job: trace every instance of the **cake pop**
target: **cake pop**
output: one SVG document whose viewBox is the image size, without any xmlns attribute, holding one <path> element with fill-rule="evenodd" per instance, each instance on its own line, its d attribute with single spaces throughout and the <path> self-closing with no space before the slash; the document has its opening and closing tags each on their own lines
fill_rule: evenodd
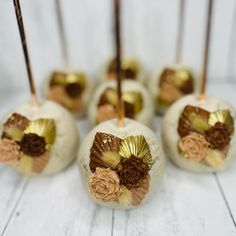
<svg viewBox="0 0 236 236">
<path fill-rule="evenodd" d="M 83 183 L 89 195 L 96 203 L 107 207 L 127 209 L 137 207 L 147 201 L 157 187 L 159 187 L 160 181 L 163 174 L 164 164 L 162 149 L 154 133 L 147 127 L 136 121 L 124 118 L 124 105 L 122 93 L 121 72 L 120 36 L 119 11 L 119 0 L 114 0 L 116 31 L 116 56 L 117 94 L 118 99 L 117 112 L 117 119 L 110 120 L 102 123 L 94 128 L 86 137 L 81 145 L 78 155 L 78 163 Z"/>
<path fill-rule="evenodd" d="M 236 135 L 234 130 L 235 118 L 235 112 L 232 107 L 220 99 L 209 97 L 205 94 L 205 90 L 207 74 L 210 36 L 211 17 L 212 13 L 213 1 L 209 0 L 208 13 L 208 18 L 206 34 L 204 57 L 203 70 L 201 79 L 200 92 L 199 96 L 191 95 L 181 99 L 171 106 L 167 112 L 163 120 L 162 133 L 164 145 L 167 153 L 173 162 L 178 166 L 184 169 L 197 172 L 212 172 L 224 170 L 225 168 L 229 166 L 236 152 L 235 141 L 236 143 Z"/>
<path fill-rule="evenodd" d="M 53 102 L 47 101 L 43 102 L 39 102 L 37 98 L 34 83 L 27 47 L 19 0 L 13 0 L 24 54 L 30 86 L 31 96 L 32 97 L 31 101 L 13 109 L 3 120 L 1 129 L 2 133 L 0 141 L 0 162 L 8 164 L 12 166 L 18 171 L 23 174 L 30 175 L 44 175 L 53 174 L 65 168 L 75 159 L 78 146 L 78 137 L 75 123 L 70 113 L 60 106 Z"/>
<path fill-rule="evenodd" d="M 135 81 L 125 80 L 124 79 L 123 84 L 124 89 L 123 98 L 125 106 L 125 117 L 129 118 L 134 119 L 144 124 L 148 125 L 151 121 L 153 117 L 154 111 L 154 107 L 152 101 L 152 99 L 148 93 L 145 87 L 144 87 L 139 83 Z M 109 81 L 105 82 L 98 87 L 90 104 L 89 105 L 88 113 L 88 117 L 92 125 L 93 124 L 98 124 L 107 120 L 112 119 L 116 117 L 116 109 L 118 100 L 117 96 L 116 87 L 116 81 Z"/>
<path fill-rule="evenodd" d="M 56 70 L 51 73 L 49 80 L 46 81 L 44 88 L 44 93 L 47 98 L 58 103 L 62 105 L 66 108 L 72 113 L 76 116 L 80 117 L 80 116 L 84 115 L 86 109 L 86 105 L 88 101 L 91 92 L 92 86 L 90 80 L 88 80 L 86 74 L 82 71 L 76 71 L 71 68 L 69 61 L 68 51 L 67 46 L 64 26 L 62 16 L 62 12 L 60 4 L 60 0 L 56 0 L 56 9 L 62 48 L 65 70 Z"/>
<path fill-rule="evenodd" d="M 192 70 L 187 66 L 180 63 L 182 50 L 183 40 L 183 28 L 184 20 L 185 0 L 180 0 L 180 5 L 178 27 L 177 44 L 176 48 L 175 63 L 173 64 L 167 65 L 158 69 L 154 74 L 151 79 L 149 83 L 149 89 L 154 99 L 155 106 L 157 114 L 163 115 L 170 106 L 176 101 L 186 95 L 194 93 L 194 75 Z"/>
</svg>

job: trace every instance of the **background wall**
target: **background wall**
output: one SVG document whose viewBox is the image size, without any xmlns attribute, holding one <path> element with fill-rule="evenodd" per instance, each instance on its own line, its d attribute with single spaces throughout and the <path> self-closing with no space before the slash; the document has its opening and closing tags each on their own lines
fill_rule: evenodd
<svg viewBox="0 0 236 236">
<path fill-rule="evenodd" d="M 173 61 L 176 41 L 176 31 L 178 11 L 178 0 L 123 0 L 123 35 L 125 55 L 139 58 L 143 63 L 149 74 L 157 67 Z M 62 0 L 70 58 L 71 64 L 76 68 L 84 69 L 94 80 L 105 60 L 113 55 L 112 32 L 112 26 L 111 22 L 112 16 L 112 0 Z M 63 66 L 55 14 L 55 0 L 21 0 L 22 8 L 30 54 L 32 61 L 33 70 L 37 83 L 37 88 L 41 87 L 43 81 L 51 70 Z M 0 94 L 0 104 L 4 102 L 3 91 L 12 94 L 27 92 L 26 74 L 12 0 L 0 0 Z M 234 81 L 236 76 L 236 29 L 235 25 L 236 19 L 236 0 L 213 0 L 215 1 L 209 75 L 212 82 L 225 80 Z M 207 0 L 186 0 L 186 9 L 183 62 L 193 67 L 196 72 L 200 70 L 203 43 Z"/>
</svg>

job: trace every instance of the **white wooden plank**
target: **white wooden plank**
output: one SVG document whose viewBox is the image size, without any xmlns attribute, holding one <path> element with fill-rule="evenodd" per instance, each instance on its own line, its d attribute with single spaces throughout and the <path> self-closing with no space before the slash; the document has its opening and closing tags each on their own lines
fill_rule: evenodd
<svg viewBox="0 0 236 236">
<path fill-rule="evenodd" d="M 9 219 L 13 213 L 17 204 L 19 200 L 23 195 L 24 193 L 25 187 L 27 184 L 27 178 L 25 178 L 13 172 L 13 170 L 8 167 L 4 165 L 0 164 L 0 234 L 4 231 Z"/>
<path fill-rule="evenodd" d="M 224 235 L 225 236 L 235 235 L 236 230 L 224 202 L 214 178 L 212 175 L 201 175 L 184 172 L 170 164 L 169 163 L 161 190 L 154 197 L 151 202 L 140 208 L 130 211 L 115 211 L 115 218 L 113 235 L 130 235 L 134 236 L 139 235 L 145 235 L 152 236 L 156 235 L 165 236 L 169 235 L 182 236 L 196 235 L 207 236 L 211 235 L 220 236 Z"/>
<path fill-rule="evenodd" d="M 112 210 L 101 208 L 93 203 L 87 196 L 82 187 L 77 166 L 74 165 L 58 175 L 42 178 L 32 178 L 29 183 L 22 198 L 17 207 L 9 223 L 4 235 L 31 235 L 38 236 L 67 235 L 110 235 L 111 231 Z"/>
</svg>

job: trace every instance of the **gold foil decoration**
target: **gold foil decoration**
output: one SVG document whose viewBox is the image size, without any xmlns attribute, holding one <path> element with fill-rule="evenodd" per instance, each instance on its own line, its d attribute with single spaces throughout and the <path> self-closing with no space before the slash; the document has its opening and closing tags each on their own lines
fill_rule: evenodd
<svg viewBox="0 0 236 236">
<path fill-rule="evenodd" d="M 45 138 L 46 144 L 47 144 L 47 148 L 48 150 L 53 143 L 54 143 L 56 136 L 56 128 L 55 121 L 52 119 L 40 119 L 32 121 L 31 121 L 29 125 L 25 130 L 24 133 L 26 134 L 33 133 Z"/>
<path fill-rule="evenodd" d="M 139 113 L 142 109 L 143 105 L 143 99 L 141 93 L 136 91 L 129 91 L 123 93 L 123 98 L 124 102 L 128 103 L 134 106 L 134 108 L 135 114 Z M 118 100 L 117 97 L 116 89 L 112 88 L 107 88 L 103 93 L 101 96 L 101 102 L 105 102 L 103 100 L 107 101 L 110 104 L 116 107 L 117 105 Z"/>
<path fill-rule="evenodd" d="M 136 136 L 130 136 L 122 140 L 119 151 L 119 155 L 123 158 L 129 158 L 133 155 L 141 159 L 147 164 L 150 169 L 153 164 L 153 162 L 151 154 L 148 143 L 143 135 L 140 135 Z"/>
<path fill-rule="evenodd" d="M 86 77 L 84 73 L 80 72 L 71 73 L 61 72 L 55 72 L 52 74 L 51 85 L 56 84 L 65 86 L 66 85 L 72 83 L 79 83 L 83 89 L 84 87 L 85 89 L 86 81 Z"/>
<path fill-rule="evenodd" d="M 210 128 L 210 124 L 209 126 L 208 121 L 210 114 L 209 112 L 201 108 L 189 105 L 186 105 L 179 119 L 178 130 L 179 133 L 181 137 L 183 137 L 189 134 L 194 131 L 196 131 L 200 133 L 203 133 Z"/>
<path fill-rule="evenodd" d="M 24 134 L 24 129 L 29 125 L 30 121 L 25 117 L 17 113 L 13 113 L 4 124 L 3 127 L 3 134 L 7 137 L 12 139 L 16 141 L 21 141 L 22 138 Z"/>
<path fill-rule="evenodd" d="M 90 168 L 93 173 L 96 169 L 96 167 L 101 167 L 106 168 L 111 167 L 113 168 L 119 161 L 119 156 L 117 156 L 118 151 L 122 140 L 121 139 L 110 134 L 109 134 L 98 132 L 95 136 L 92 146 L 90 150 Z"/>
<path fill-rule="evenodd" d="M 216 111 L 211 113 L 209 118 L 208 123 L 212 126 L 213 126 L 218 122 L 224 123 L 225 124 L 230 128 L 233 130 L 234 128 L 234 122 L 229 110 L 218 110 Z"/>
</svg>

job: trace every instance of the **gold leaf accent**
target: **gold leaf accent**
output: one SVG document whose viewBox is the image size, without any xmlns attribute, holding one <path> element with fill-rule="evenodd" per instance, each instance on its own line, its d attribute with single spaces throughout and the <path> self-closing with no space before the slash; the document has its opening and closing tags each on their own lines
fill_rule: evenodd
<svg viewBox="0 0 236 236">
<path fill-rule="evenodd" d="M 29 125 L 25 130 L 24 133 L 26 134 L 33 133 L 45 138 L 46 143 L 48 147 L 54 143 L 56 135 L 56 127 L 54 119 L 36 119 L 38 120 L 31 121 Z"/>
<path fill-rule="evenodd" d="M 115 153 L 117 153 L 119 149 L 121 141 L 121 139 L 110 134 L 103 133 L 99 132 L 97 132 L 94 139 L 93 144 L 90 150 L 90 168 L 93 173 L 96 169 L 96 167 L 101 167 L 106 168 L 114 166 L 117 161 L 117 157 Z M 110 160 L 113 156 L 114 160 Z M 105 153 L 105 158 L 104 156 Z"/>
<path fill-rule="evenodd" d="M 229 110 L 218 110 L 216 111 L 211 113 L 209 117 L 208 123 L 212 126 L 213 126 L 218 122 L 224 123 L 225 124 L 230 128 L 233 130 L 234 128 L 234 124 L 233 117 L 231 115 Z"/>
<path fill-rule="evenodd" d="M 133 155 L 141 159 L 147 164 L 150 169 L 153 164 L 153 162 L 151 154 L 148 143 L 143 135 L 140 135 L 136 136 L 130 136 L 122 140 L 119 151 L 119 155 L 124 158 L 129 158 Z"/>
<path fill-rule="evenodd" d="M 143 100 L 142 96 L 139 92 L 135 91 L 129 91 L 131 92 L 126 92 L 123 94 L 123 98 L 125 102 L 129 103 L 134 105 L 134 110 L 136 114 L 140 112 L 142 109 L 143 104 Z"/>
<path fill-rule="evenodd" d="M 105 151 L 107 152 L 104 152 L 102 157 L 101 159 L 111 167 L 113 168 L 117 168 L 116 167 L 120 161 L 120 157 L 117 152 Z"/>
<path fill-rule="evenodd" d="M 189 105 L 186 105 L 179 119 L 178 130 L 179 133 L 181 137 L 187 136 L 189 134 L 194 131 L 196 131 L 200 133 L 203 133 L 210 128 L 210 124 L 209 126 L 208 121 L 210 113 L 207 111 L 201 108 Z"/>
<path fill-rule="evenodd" d="M 82 87 L 80 88 L 85 88 L 86 84 L 86 77 L 84 73 L 80 72 L 67 73 L 63 72 L 54 72 L 52 75 L 50 83 L 51 86 L 55 85 L 57 85 L 55 84 L 64 86 L 73 83 L 77 83 Z"/>
<path fill-rule="evenodd" d="M 16 141 L 21 141 L 22 137 L 23 137 L 25 128 L 29 125 L 30 121 L 25 117 L 17 113 L 13 113 L 4 124 L 3 127 L 3 135 Z"/>
</svg>

